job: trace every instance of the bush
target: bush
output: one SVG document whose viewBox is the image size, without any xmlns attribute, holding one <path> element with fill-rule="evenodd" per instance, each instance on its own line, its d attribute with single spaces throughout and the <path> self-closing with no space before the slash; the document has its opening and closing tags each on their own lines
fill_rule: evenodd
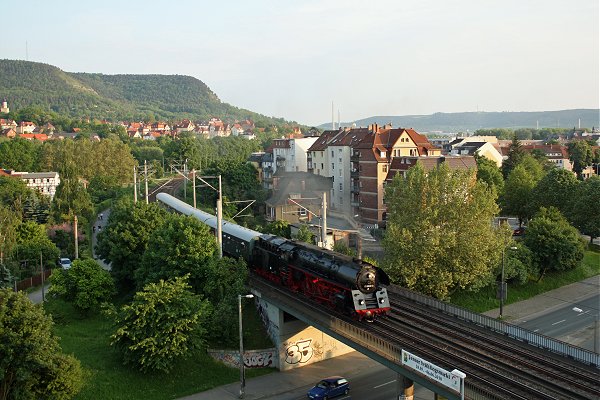
<svg viewBox="0 0 600 400">
<path fill-rule="evenodd" d="M 204 347 L 206 331 L 204 327 L 204 320 L 210 316 L 210 304 L 199 296 L 191 293 L 187 275 L 167 281 L 162 280 L 146 285 L 142 291 L 136 294 L 131 304 L 123 306 L 119 312 L 109 311 L 115 319 L 117 330 L 111 337 L 111 344 L 120 349 L 124 358 L 124 363 L 134 365 L 143 372 L 157 371 L 168 372 L 173 368 L 175 361 L 191 354 L 192 350 Z"/>
<path fill-rule="evenodd" d="M 84 260 L 75 260 L 70 269 L 64 270 L 59 270 L 51 276 L 51 285 L 49 293 L 63 298 L 68 301 L 72 302 L 77 309 L 82 312 L 88 312 L 92 310 L 98 309 L 103 302 L 108 301 L 115 292 L 115 286 L 109 272 L 105 270 L 95 261 L 91 259 Z"/>
</svg>

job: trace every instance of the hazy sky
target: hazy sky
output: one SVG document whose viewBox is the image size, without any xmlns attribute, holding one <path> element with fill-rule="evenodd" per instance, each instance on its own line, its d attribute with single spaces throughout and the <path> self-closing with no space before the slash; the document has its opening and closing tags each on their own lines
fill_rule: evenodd
<svg viewBox="0 0 600 400">
<path fill-rule="evenodd" d="M 379 115 L 429 114 L 436 112 L 485 111 L 531 111 L 579 108 L 599 108 L 599 0 L 316 0 L 172 1 L 152 0 L 53 0 L 5 0 L 1 7 L 0 58 L 23 59 L 51 64 L 65 71 L 113 74 L 170 74 L 191 75 L 203 81 L 225 102 L 270 116 L 281 117 L 309 125 L 317 125 L 331 120 L 331 101 L 344 122 Z"/>
</svg>

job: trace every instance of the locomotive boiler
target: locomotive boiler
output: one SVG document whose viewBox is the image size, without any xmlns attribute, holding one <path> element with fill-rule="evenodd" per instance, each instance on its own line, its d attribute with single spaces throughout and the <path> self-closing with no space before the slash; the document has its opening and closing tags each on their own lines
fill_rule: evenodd
<svg viewBox="0 0 600 400">
<path fill-rule="evenodd" d="M 383 270 L 367 262 L 309 244 L 255 231 L 224 220 L 222 226 L 223 254 L 236 258 L 241 257 L 245 259 L 251 272 L 263 277 L 294 292 L 300 293 L 313 300 L 336 310 L 350 314 L 357 319 L 371 321 L 378 315 L 386 314 L 390 308 L 386 287 L 389 283 L 389 278 Z M 215 216 L 197 209 L 178 199 L 165 193 L 158 193 L 157 200 L 180 213 L 194 217 L 206 224 L 214 231 L 218 224 Z"/>
</svg>

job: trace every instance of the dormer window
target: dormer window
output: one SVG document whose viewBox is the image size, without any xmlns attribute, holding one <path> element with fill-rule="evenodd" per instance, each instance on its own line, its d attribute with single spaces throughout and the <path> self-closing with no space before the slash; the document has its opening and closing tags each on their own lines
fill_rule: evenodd
<svg viewBox="0 0 600 400">
<path fill-rule="evenodd" d="M 386 151 L 382 151 L 384 150 L 380 151 L 380 155 L 382 158 L 386 157 Z"/>
</svg>

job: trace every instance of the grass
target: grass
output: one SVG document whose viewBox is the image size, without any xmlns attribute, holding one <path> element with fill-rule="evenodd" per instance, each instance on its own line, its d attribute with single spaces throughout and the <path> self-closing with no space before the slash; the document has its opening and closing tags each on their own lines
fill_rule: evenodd
<svg viewBox="0 0 600 400">
<path fill-rule="evenodd" d="M 204 352 L 199 352 L 184 360 L 178 362 L 169 374 L 157 373 L 144 374 L 122 364 L 119 353 L 109 345 L 109 338 L 113 328 L 107 319 L 97 314 L 84 318 L 67 303 L 53 299 L 45 304 L 46 310 L 51 313 L 55 322 L 55 332 L 61 339 L 60 343 L 65 353 L 74 355 L 81 363 L 84 370 L 86 384 L 75 399 L 135 399 L 173 399 L 203 391 L 239 380 L 239 370 L 215 361 Z M 270 373 L 273 369 L 265 368 L 261 369 L 247 369 L 247 377 L 249 378 Z M 247 348 L 251 348 L 253 337 L 258 335 L 252 334 L 245 342 Z M 252 330 L 254 322 L 248 318 L 248 329 Z M 246 332 L 246 320 L 244 320 L 244 329 Z"/>
<path fill-rule="evenodd" d="M 533 281 L 523 285 L 508 285 L 507 299 L 505 304 L 509 304 L 525 300 L 545 292 L 600 274 L 600 246 L 590 245 L 585 253 L 584 258 L 578 267 L 572 271 L 547 273 L 540 282 Z M 499 304 L 496 295 L 496 286 L 492 285 L 484 288 L 476 293 L 465 291 L 456 292 L 452 297 L 451 302 L 457 305 L 479 313 L 497 308 Z"/>
</svg>

